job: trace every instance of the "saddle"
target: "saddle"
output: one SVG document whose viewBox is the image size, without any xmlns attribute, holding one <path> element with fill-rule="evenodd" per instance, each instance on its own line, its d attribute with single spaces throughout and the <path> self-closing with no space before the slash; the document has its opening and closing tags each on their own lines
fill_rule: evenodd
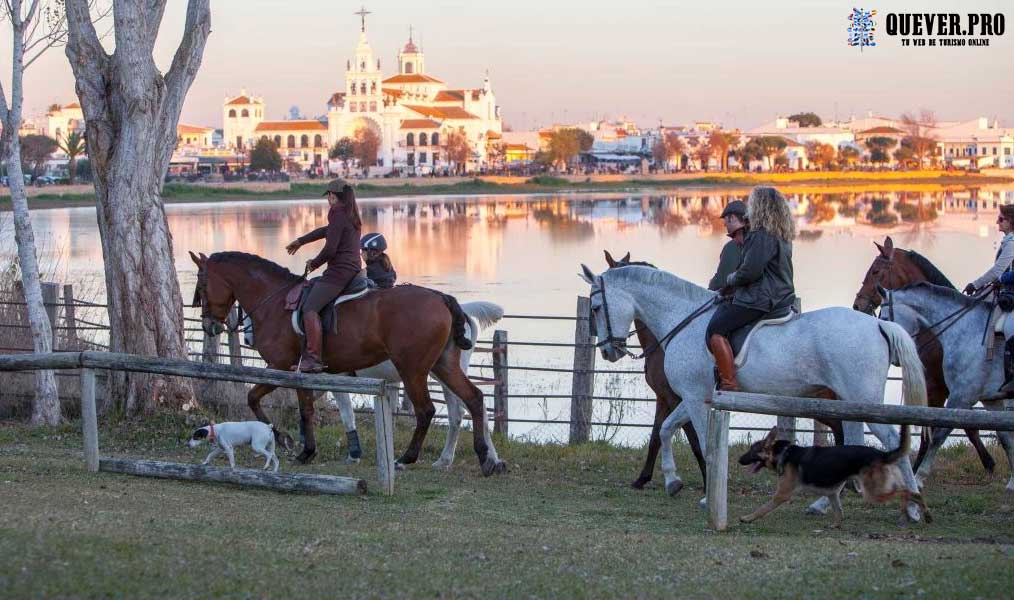
<svg viewBox="0 0 1014 600">
<path fill-rule="evenodd" d="M 346 286 L 335 300 L 321 311 L 321 320 L 324 331 L 329 331 L 333 334 L 337 334 L 338 328 L 338 312 L 337 307 L 341 304 L 363 297 L 375 288 L 371 285 L 364 268 Z M 292 312 L 292 326 L 295 332 L 301 336 L 305 335 L 302 329 L 302 310 L 312 285 L 320 278 L 315 278 L 296 285 L 286 294 L 284 308 Z"/>
<path fill-rule="evenodd" d="M 746 362 L 749 345 L 756 332 L 763 327 L 786 324 L 799 315 L 792 307 L 778 309 L 767 314 L 759 321 L 734 331 L 729 341 L 735 356 L 734 363 L 737 369 L 742 368 Z"/>
</svg>

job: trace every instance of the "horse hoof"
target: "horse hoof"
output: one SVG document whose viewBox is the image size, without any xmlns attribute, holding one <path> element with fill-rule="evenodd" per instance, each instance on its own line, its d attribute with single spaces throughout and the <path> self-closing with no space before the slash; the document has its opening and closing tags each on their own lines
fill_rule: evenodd
<svg viewBox="0 0 1014 600">
<path fill-rule="evenodd" d="M 508 464 L 504 461 L 497 461 L 494 467 L 494 474 L 506 474 L 508 471 Z"/>
<path fill-rule="evenodd" d="M 644 488 L 646 484 L 650 481 L 650 479 L 638 478 L 630 484 L 631 488 L 640 490 Z"/>
<path fill-rule="evenodd" d="M 394 465 L 396 471 L 404 471 L 406 468 L 405 464 L 400 462 L 401 461 L 395 461 Z"/>
<path fill-rule="evenodd" d="M 443 459 L 438 459 L 431 464 L 432 468 L 439 470 L 450 470 L 452 467 L 452 463 Z"/>
<path fill-rule="evenodd" d="M 495 461 L 491 458 L 487 458 L 480 466 L 482 474 L 487 477 L 493 474 L 495 470 L 496 466 Z"/>
<path fill-rule="evenodd" d="M 700 509 L 705 510 L 707 510 L 708 506 L 707 505 L 707 499 L 705 496 L 703 499 L 702 497 L 698 504 Z"/>
<path fill-rule="evenodd" d="M 668 495 L 672 497 L 676 496 L 683 488 L 685 486 L 680 478 L 677 478 L 671 481 L 670 481 L 665 484 L 665 490 Z"/>
<path fill-rule="evenodd" d="M 296 461 L 301 464 L 306 465 L 311 463 L 314 459 L 317 453 L 316 450 L 309 451 L 304 449 L 298 457 L 297 455 Z"/>
<path fill-rule="evenodd" d="M 361 461 L 361 459 L 357 457 L 350 456 L 345 457 L 344 464 L 348 465 L 359 464 Z"/>
<path fill-rule="evenodd" d="M 906 509 L 906 514 L 910 522 L 918 522 L 922 520 L 922 514 L 920 509 L 917 504 L 913 503 L 909 503 Z"/>
<path fill-rule="evenodd" d="M 1005 493 L 1010 494 L 1014 494 L 1014 481 L 1010 481 L 1012 482 L 1008 483 L 1005 489 Z"/>
</svg>

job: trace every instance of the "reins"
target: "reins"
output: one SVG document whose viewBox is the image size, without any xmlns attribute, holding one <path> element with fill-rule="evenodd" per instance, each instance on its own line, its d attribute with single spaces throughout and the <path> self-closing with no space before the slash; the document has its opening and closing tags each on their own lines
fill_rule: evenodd
<svg viewBox="0 0 1014 600">
<path fill-rule="evenodd" d="M 991 292 L 995 284 L 991 284 L 981 290 L 980 293 L 972 297 L 972 302 L 961 307 L 945 316 L 934 323 L 926 327 L 925 330 L 933 334 L 937 338 L 941 336 L 950 328 L 962 318 L 984 302 L 985 297 Z M 886 321 L 895 322 L 894 301 L 894 290 L 885 290 L 887 294 L 885 301 L 881 305 L 880 310 L 882 315 L 885 308 L 889 309 Z M 932 338 L 917 346 L 917 350 L 919 351 L 936 340 Z M 933 330 L 945 323 L 947 323 L 943 328 L 938 331 Z"/>
</svg>

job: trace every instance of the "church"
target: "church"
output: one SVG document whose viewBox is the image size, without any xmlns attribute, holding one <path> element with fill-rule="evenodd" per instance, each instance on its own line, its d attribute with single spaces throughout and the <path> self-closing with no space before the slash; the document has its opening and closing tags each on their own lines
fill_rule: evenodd
<svg viewBox="0 0 1014 600">
<path fill-rule="evenodd" d="M 369 130 L 379 141 L 376 164 L 370 171 L 375 175 L 396 170 L 403 174 L 422 175 L 455 168 L 445 144 L 452 132 L 464 136 L 469 150 L 465 166 L 467 170 L 482 169 L 495 160 L 502 135 L 502 120 L 487 74 L 480 89 L 451 89 L 440 79 L 427 73 L 424 54 L 412 39 L 412 34 L 397 56 L 397 73 L 385 78 L 380 58 L 376 58 L 367 38 L 365 17 L 369 12 L 360 10 L 361 30 L 353 56 L 346 61 L 344 85 L 328 98 L 326 122 L 315 120 L 266 121 L 264 100 L 244 93 L 226 99 L 223 108 L 223 136 L 225 144 L 237 150 L 250 149 L 262 136 L 274 141 L 283 157 L 305 167 L 318 167 L 328 162 L 328 150 L 341 138 L 355 139 L 359 130 Z"/>
</svg>

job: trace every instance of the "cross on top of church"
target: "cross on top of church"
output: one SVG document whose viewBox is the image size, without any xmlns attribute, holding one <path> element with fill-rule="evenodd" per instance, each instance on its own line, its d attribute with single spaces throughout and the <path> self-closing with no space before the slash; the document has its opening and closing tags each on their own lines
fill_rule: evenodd
<svg viewBox="0 0 1014 600">
<path fill-rule="evenodd" d="M 353 13 L 361 17 L 361 31 L 365 33 L 365 15 L 372 14 L 370 11 L 366 11 L 364 6 L 361 6 L 361 10 L 357 12 Z"/>
</svg>

